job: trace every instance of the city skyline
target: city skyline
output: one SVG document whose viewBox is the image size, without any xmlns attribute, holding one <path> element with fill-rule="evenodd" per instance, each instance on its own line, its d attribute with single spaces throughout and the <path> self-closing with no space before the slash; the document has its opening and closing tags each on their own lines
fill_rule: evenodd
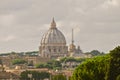
<svg viewBox="0 0 120 80">
<path fill-rule="evenodd" d="M 6 52 L 10 52 L 14 51 L 18 52 L 29 51 L 39 50 L 38 47 L 40 46 L 40 42 L 43 34 L 50 28 L 50 24 L 52 20 L 53 16 L 55 19 L 57 27 L 65 36 L 68 46 L 71 42 L 71 38 L 72 28 L 74 29 L 74 40 L 76 45 L 80 45 L 81 49 L 85 52 L 93 50 L 97 50 L 105 52 L 107 52 L 120 44 L 120 9 L 119 11 L 120 5 L 120 1 L 118 0 L 69 0 L 63 1 L 65 0 L 58 0 L 60 1 L 52 0 L 48 1 L 46 0 L 42 1 L 42 0 L 2 0 L 0 4 L 0 53 Z"/>
</svg>

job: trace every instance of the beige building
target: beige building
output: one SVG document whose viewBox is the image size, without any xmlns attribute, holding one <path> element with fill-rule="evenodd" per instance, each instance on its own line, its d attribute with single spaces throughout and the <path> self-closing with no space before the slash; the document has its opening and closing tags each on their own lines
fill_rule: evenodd
<svg viewBox="0 0 120 80">
<path fill-rule="evenodd" d="M 0 80 L 20 80 L 20 77 L 17 75 L 10 72 L 6 72 L 4 67 L 2 61 L 0 61 Z"/>
<path fill-rule="evenodd" d="M 46 58 L 51 58 L 64 57 L 68 55 L 68 46 L 66 46 L 66 40 L 62 32 L 59 30 L 58 29 L 56 26 L 56 24 L 54 20 L 54 17 L 51 23 L 51 25 L 48 31 L 43 35 L 39 49 L 40 53 L 40 56 Z"/>
<path fill-rule="evenodd" d="M 11 60 L 10 56 L 0 56 L 0 59 L 5 66 L 11 66 L 12 65 L 11 61 L 12 63 L 12 58 Z"/>
<path fill-rule="evenodd" d="M 68 47 L 66 44 L 66 40 L 62 32 L 56 27 L 56 24 L 53 17 L 53 21 L 52 19 L 51 25 L 49 29 L 42 37 L 39 49 L 39 53 L 42 58 L 57 59 L 55 58 L 64 57 L 72 57 L 81 58 L 85 58 L 87 57 L 86 54 L 84 54 L 80 48 L 79 44 L 77 48 L 76 45 L 74 43 L 74 37 L 73 28 L 72 31 L 72 36 L 71 34 L 72 40 L 71 38 L 71 43 Z"/>
</svg>

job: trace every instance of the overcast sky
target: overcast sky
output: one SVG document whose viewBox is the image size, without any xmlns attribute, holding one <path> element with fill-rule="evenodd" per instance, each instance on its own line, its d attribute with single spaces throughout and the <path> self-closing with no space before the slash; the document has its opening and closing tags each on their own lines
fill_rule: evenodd
<svg viewBox="0 0 120 80">
<path fill-rule="evenodd" d="M 71 30 L 73 27 L 74 31 L 74 37 L 76 46 L 79 44 L 84 53 L 85 52 L 93 50 L 97 50 L 105 52 L 107 52 L 117 46 L 120 45 L 120 0 L 0 0 L 0 53 L 5 52 L 9 52 L 14 51 L 18 52 L 27 51 L 31 51 L 38 50 L 39 45 L 40 47 L 40 42 L 43 34 L 49 29 L 52 18 L 54 17 L 58 28 L 65 36 L 66 38 L 67 44 L 68 46 L 71 42 Z"/>
</svg>

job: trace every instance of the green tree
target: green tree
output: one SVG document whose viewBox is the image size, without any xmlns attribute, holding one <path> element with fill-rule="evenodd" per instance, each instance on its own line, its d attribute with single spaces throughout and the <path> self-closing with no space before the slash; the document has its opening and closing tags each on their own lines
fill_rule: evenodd
<svg viewBox="0 0 120 80">
<path fill-rule="evenodd" d="M 20 75 L 20 79 L 23 80 L 29 80 L 28 74 L 30 74 L 30 71 L 23 71 Z"/>
<path fill-rule="evenodd" d="M 0 65 L 2 65 L 3 64 L 1 58 L 0 61 Z"/>
<path fill-rule="evenodd" d="M 101 56 L 93 58 L 94 59 L 89 59 L 84 62 L 76 68 L 73 74 L 72 79 L 73 80 L 105 80 L 106 70 L 108 66 L 107 63 L 108 65 L 109 59 L 109 55 L 104 55 L 106 56 Z"/>
<path fill-rule="evenodd" d="M 14 65 L 19 64 L 23 64 L 28 62 L 22 59 L 15 59 L 13 60 L 12 61 L 13 66 Z"/>
<path fill-rule="evenodd" d="M 38 68 L 44 68 L 44 64 L 40 63 L 42 64 L 37 64 L 35 65 L 37 69 Z"/>
<path fill-rule="evenodd" d="M 59 68 L 59 70 L 62 66 L 60 62 L 61 61 L 53 61 L 53 65 L 52 63 L 54 69 L 55 68 Z"/>
<path fill-rule="evenodd" d="M 50 73 L 46 72 L 42 72 L 34 71 L 24 71 L 19 75 L 21 76 L 21 80 L 29 80 L 29 78 L 28 74 L 31 74 L 33 76 L 31 78 L 35 80 L 42 80 L 46 78 L 50 78 Z"/>
<path fill-rule="evenodd" d="M 97 50 L 92 50 L 91 52 L 87 52 L 84 54 L 91 54 L 93 56 L 97 56 L 104 55 L 104 52 L 101 52 Z"/>
<path fill-rule="evenodd" d="M 52 60 L 48 62 L 47 61 L 47 65 L 51 68 L 49 69 L 61 69 L 62 67 L 61 62 L 56 60 Z"/>
<path fill-rule="evenodd" d="M 57 74 L 59 75 L 53 75 L 51 80 L 68 80 L 65 78 L 67 77 L 61 74 Z"/>
<path fill-rule="evenodd" d="M 77 59 L 76 59 L 72 57 L 67 57 L 63 58 L 59 61 L 64 62 L 77 62 Z"/>
<path fill-rule="evenodd" d="M 53 68 L 51 64 L 45 63 L 42 63 L 34 65 L 37 67 L 35 68 L 45 68 L 52 69 Z"/>
<path fill-rule="evenodd" d="M 91 59 L 86 60 L 86 61 L 77 67 L 74 72 L 72 78 L 72 80 L 120 80 L 120 46 L 117 47 L 111 51 L 110 52 L 109 54 L 101 56 L 95 57 Z"/>
<path fill-rule="evenodd" d="M 116 80 L 117 76 L 120 75 L 120 46 L 119 46 L 114 49 L 115 50 L 110 51 L 110 59 L 109 66 L 106 77 L 106 80 Z"/>
<path fill-rule="evenodd" d="M 120 75 L 118 75 L 116 79 L 116 80 L 120 80 Z"/>
</svg>

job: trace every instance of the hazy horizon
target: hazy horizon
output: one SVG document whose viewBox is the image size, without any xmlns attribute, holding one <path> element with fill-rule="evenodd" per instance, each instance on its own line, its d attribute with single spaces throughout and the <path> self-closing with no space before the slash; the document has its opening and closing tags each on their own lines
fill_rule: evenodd
<svg viewBox="0 0 120 80">
<path fill-rule="evenodd" d="M 74 37 L 76 46 L 80 45 L 80 46 L 84 53 L 93 50 L 98 50 L 102 52 L 107 52 L 120 45 L 120 9 L 120 1 L 118 0 L 58 0 L 49 0 L 51 1 L 45 0 L 1 0 L 0 3 L 0 53 L 10 52 L 14 51 L 16 52 L 20 52 L 33 51 L 38 50 L 42 36 L 49 28 L 53 17 L 54 17 L 57 25 L 57 27 L 65 36 L 68 46 L 71 42 L 71 33 L 72 27 L 74 30 Z"/>
</svg>

